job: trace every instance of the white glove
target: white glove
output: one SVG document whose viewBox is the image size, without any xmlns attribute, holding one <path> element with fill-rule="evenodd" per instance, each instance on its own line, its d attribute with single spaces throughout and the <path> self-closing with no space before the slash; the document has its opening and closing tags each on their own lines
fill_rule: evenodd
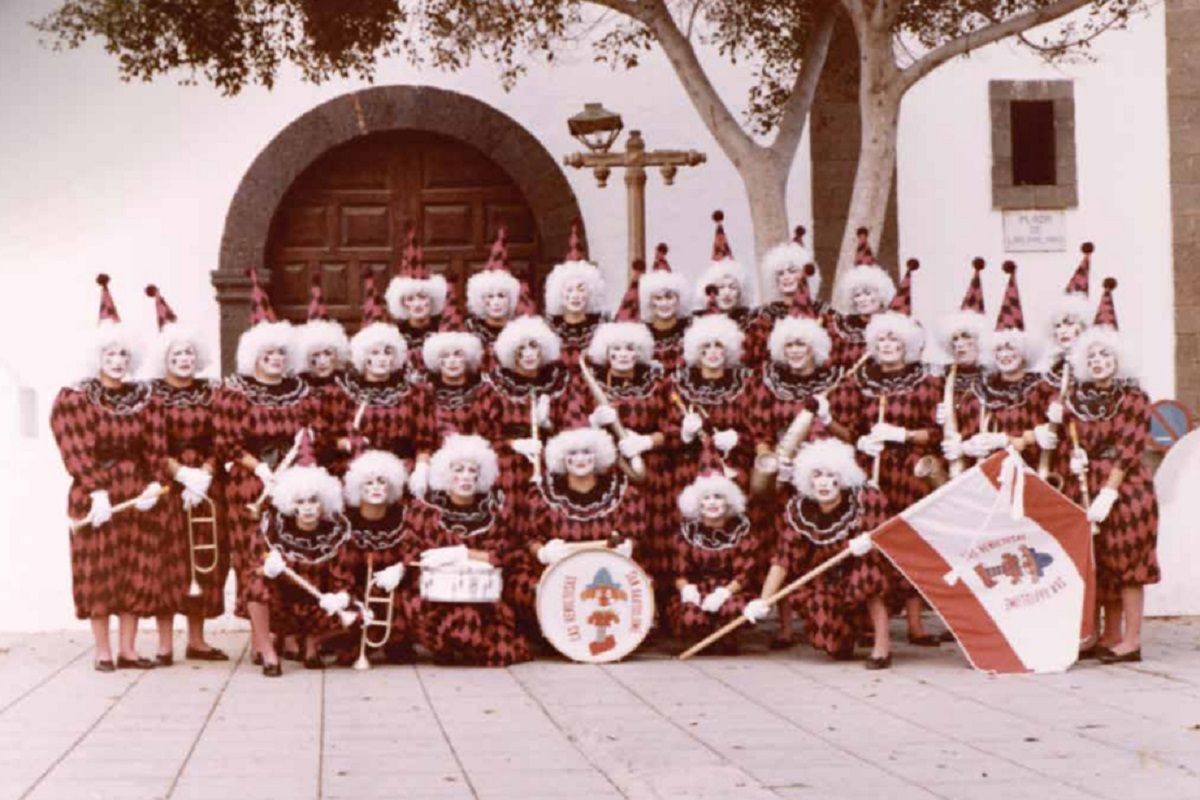
<svg viewBox="0 0 1200 800">
<path fill-rule="evenodd" d="M 634 544 L 632 539 L 625 539 L 613 549 L 616 552 L 628 558 L 632 558 Z"/>
<path fill-rule="evenodd" d="M 872 539 L 869 533 L 863 533 L 851 538 L 848 544 L 848 548 L 853 555 L 857 557 L 862 557 L 869 553 L 873 547 Z"/>
<path fill-rule="evenodd" d="M 343 591 L 335 593 L 321 593 L 319 601 L 320 607 L 329 615 L 333 615 L 346 609 L 349 605 L 349 597 L 347 592 Z"/>
<path fill-rule="evenodd" d="M 428 479 L 429 467 L 427 462 L 418 462 L 409 478 L 408 485 L 410 492 L 416 497 L 423 500 L 428 490 Z"/>
<path fill-rule="evenodd" d="M 436 567 L 447 566 L 465 563 L 469 558 L 468 548 L 464 545 L 456 545 L 445 547 L 426 549 L 420 554 L 420 563 L 422 567 Z"/>
<path fill-rule="evenodd" d="M 532 438 L 523 438 L 510 441 L 513 449 L 517 453 L 523 456 L 531 462 L 535 462 L 539 459 L 543 449 L 542 441 Z"/>
<path fill-rule="evenodd" d="M 180 466 L 174 477 L 181 485 L 195 494 L 206 495 L 211 484 L 212 476 L 204 469 L 185 466 Z"/>
<path fill-rule="evenodd" d="M 616 410 L 611 404 L 604 404 L 596 407 L 589 415 L 589 424 L 594 428 L 601 428 L 615 423 L 618 419 L 618 415 Z"/>
<path fill-rule="evenodd" d="M 1061 424 L 1063 420 L 1063 407 L 1061 403 L 1057 401 L 1052 401 L 1047 408 L 1046 417 L 1049 422 L 1056 424 Z"/>
<path fill-rule="evenodd" d="M 161 484 L 155 481 L 147 485 L 143 491 L 138 497 L 135 502 L 135 507 L 138 511 L 143 512 L 151 510 L 156 504 L 162 489 Z"/>
<path fill-rule="evenodd" d="M 907 430 L 903 427 L 884 422 L 874 424 L 871 430 L 871 436 L 884 442 L 890 442 L 902 444 L 906 442 L 907 438 Z"/>
<path fill-rule="evenodd" d="M 939 426 L 944 425 L 947 418 L 947 410 L 944 402 L 940 402 L 936 405 L 935 412 L 935 421 Z"/>
<path fill-rule="evenodd" d="M 828 399 L 823 393 L 816 395 L 817 408 L 816 415 L 823 426 L 829 426 L 833 420 Z"/>
<path fill-rule="evenodd" d="M 183 507 L 187 510 L 193 509 L 201 504 L 205 498 L 205 494 L 199 494 L 188 488 L 184 488 L 181 497 Z"/>
<path fill-rule="evenodd" d="M 550 397 L 547 395 L 539 395 L 535 405 L 535 412 L 537 423 L 540 428 L 550 427 Z"/>
<path fill-rule="evenodd" d="M 269 579 L 274 579 L 284 572 L 286 563 L 281 553 L 277 550 L 272 549 L 268 554 L 263 565 L 263 575 Z"/>
<path fill-rule="evenodd" d="M 867 455 L 873 458 L 879 456 L 884 449 L 884 443 L 870 435 L 860 436 L 856 443 L 857 449 Z"/>
<path fill-rule="evenodd" d="M 778 461 L 777 476 L 777 481 L 788 482 L 792 481 L 794 466 L 794 459 L 783 458 Z"/>
<path fill-rule="evenodd" d="M 701 605 L 701 596 L 698 587 L 694 584 L 688 583 L 679 590 L 681 600 L 683 604 Z"/>
<path fill-rule="evenodd" d="M 555 538 L 547 542 L 538 549 L 537 556 L 539 562 L 545 565 L 552 565 L 560 560 L 570 554 L 571 550 L 563 540 Z"/>
<path fill-rule="evenodd" d="M 1069 469 L 1072 474 L 1078 475 L 1086 472 L 1088 464 L 1088 457 L 1086 452 L 1081 448 L 1074 448 L 1071 453 L 1069 465 Z"/>
<path fill-rule="evenodd" d="M 1036 426 L 1033 431 L 1035 440 L 1038 446 L 1042 450 L 1052 450 L 1057 447 L 1059 440 L 1059 436 L 1049 423 L 1045 423 Z"/>
<path fill-rule="evenodd" d="M 1000 449 L 1007 445 L 1008 439 L 1007 434 L 997 433 L 978 433 L 967 440 L 963 445 L 963 452 L 970 457 L 981 460 L 995 450 Z"/>
<path fill-rule="evenodd" d="M 649 435 L 637 433 L 631 433 L 619 441 L 619 448 L 621 455 L 628 459 L 631 459 L 644 453 L 650 450 L 654 447 L 654 439 Z"/>
<path fill-rule="evenodd" d="M 1104 487 L 1093 500 L 1087 510 L 1087 519 L 1092 522 L 1099 523 L 1104 521 L 1109 515 L 1115 502 L 1118 497 L 1118 491 L 1109 487 Z"/>
<path fill-rule="evenodd" d="M 374 574 L 373 579 L 374 585 L 385 592 L 391 593 L 395 590 L 403 579 L 405 567 L 403 563 L 397 563 L 389 567 Z"/>
<path fill-rule="evenodd" d="M 259 478 L 264 488 L 268 487 L 274 481 L 274 474 L 271 468 L 266 462 L 260 461 L 254 469 L 254 475 Z"/>
<path fill-rule="evenodd" d="M 963 455 L 963 442 L 961 436 L 957 434 L 952 434 L 944 437 L 941 443 L 941 448 L 944 458 L 948 461 L 954 461 L 960 459 Z"/>
<path fill-rule="evenodd" d="M 701 603 L 701 609 L 709 613 L 717 613 L 732 595 L 726 586 L 719 586 L 706 596 Z"/>
<path fill-rule="evenodd" d="M 107 491 L 103 490 L 99 490 L 91 493 L 91 504 L 86 518 L 92 527 L 98 527 L 108 522 L 112 517 L 112 506 Z"/>
<path fill-rule="evenodd" d="M 736 431 L 731 429 L 717 431 L 713 436 L 713 445 L 723 454 L 727 454 L 737 445 L 738 439 L 738 435 Z"/>
<path fill-rule="evenodd" d="M 698 414 L 693 412 L 689 412 L 684 415 L 681 425 L 681 438 L 684 443 L 688 443 L 692 442 L 703 427 L 703 418 Z"/>
<path fill-rule="evenodd" d="M 753 624 L 765 619 L 770 613 L 771 607 L 764 599 L 755 599 L 747 603 L 742 612 L 744 617 Z"/>
</svg>

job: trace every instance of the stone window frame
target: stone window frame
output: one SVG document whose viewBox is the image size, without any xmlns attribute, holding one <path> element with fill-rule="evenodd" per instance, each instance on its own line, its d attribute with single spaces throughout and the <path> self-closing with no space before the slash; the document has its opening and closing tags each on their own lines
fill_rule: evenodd
<svg viewBox="0 0 1200 800">
<path fill-rule="evenodd" d="M 1076 159 L 1074 81 L 1070 80 L 990 80 L 989 85 L 989 101 L 992 153 L 992 206 L 998 210 L 1063 209 L 1078 207 L 1078 192 Z M 1056 185 L 1018 186 L 1013 184 L 1013 162 L 1010 105 L 1012 101 L 1052 101 L 1054 105 L 1056 168 Z"/>
</svg>

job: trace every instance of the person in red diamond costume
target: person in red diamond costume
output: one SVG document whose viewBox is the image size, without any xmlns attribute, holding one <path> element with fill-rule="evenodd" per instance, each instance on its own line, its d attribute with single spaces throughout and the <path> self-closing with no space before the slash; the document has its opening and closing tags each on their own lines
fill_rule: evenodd
<svg viewBox="0 0 1200 800">
<path fill-rule="evenodd" d="M 450 433 L 478 434 L 490 442 L 497 443 L 502 439 L 501 424 L 502 402 L 495 389 L 481 374 L 481 363 L 484 357 L 484 348 L 479 338 L 474 334 L 462 332 L 440 332 L 427 338 L 423 346 L 424 380 L 432 395 L 436 441 L 441 442 Z"/>
<path fill-rule="evenodd" d="M 595 329 L 607 318 L 604 312 L 605 286 L 603 275 L 598 266 L 586 260 L 581 245 L 577 222 L 572 228 L 570 243 L 565 260 L 554 267 L 546 278 L 544 288 L 544 311 L 546 323 L 559 339 L 561 361 L 570 370 L 576 371 L 580 354 L 586 352 Z"/>
</svg>

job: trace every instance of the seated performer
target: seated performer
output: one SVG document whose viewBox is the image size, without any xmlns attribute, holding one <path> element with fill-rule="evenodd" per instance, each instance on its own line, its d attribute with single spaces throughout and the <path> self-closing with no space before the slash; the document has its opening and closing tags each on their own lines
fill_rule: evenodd
<svg viewBox="0 0 1200 800">
<path fill-rule="evenodd" d="M 873 316 L 886 310 L 895 297 L 896 287 L 888 273 L 876 264 L 867 240 L 868 230 L 861 227 L 858 231 L 860 245 L 856 264 L 839 282 L 837 287 L 838 297 L 837 308 L 829 313 L 829 324 L 834 345 L 832 359 L 834 366 L 845 369 L 853 368 L 866 350 L 865 331 Z"/>
<path fill-rule="evenodd" d="M 157 551 L 159 517 L 144 513 L 154 507 L 166 476 L 164 442 L 160 418 L 154 412 L 150 385 L 130 380 L 137 358 L 134 333 L 121 322 L 108 289 L 108 275 L 96 277 L 101 289 L 100 322 L 92 339 L 93 376 L 58 392 L 49 421 L 66 470 L 71 478 L 67 507 L 70 518 L 88 523 L 71 533 L 70 544 L 73 595 L 77 619 L 89 619 L 95 646 L 94 669 L 106 673 L 118 668 L 148 669 L 155 663 L 139 656 L 135 649 L 138 616 L 154 616 L 159 611 L 152 573 L 163 565 L 148 563 Z M 119 640 L 115 665 L 110 640 L 109 616 L 118 616 Z M 115 505 L 137 498 L 137 508 L 115 513 Z"/>
<path fill-rule="evenodd" d="M 304 441 L 296 465 L 280 471 L 271 487 L 271 508 L 263 516 L 254 548 L 260 568 L 253 572 L 246 599 L 263 665 L 263 675 L 274 678 L 283 674 L 271 635 L 294 636 L 302 643 L 305 669 L 320 669 L 325 666 L 319 651 L 324 640 L 343 632 L 339 614 L 348 610 L 355 579 L 344 557 L 350 540 L 350 524 L 343 514 L 342 484 L 322 467 L 315 466 L 309 442 Z M 308 593 L 283 572 L 290 568 L 319 592 L 319 598 Z"/>
<path fill-rule="evenodd" d="M 749 280 L 744 267 L 733 259 L 732 252 L 723 227 L 724 213 L 720 210 L 713 212 L 713 219 L 716 224 L 711 262 L 695 284 L 702 289 L 692 297 L 696 315 L 713 313 L 713 303 L 708 295 L 708 287 L 715 287 L 715 307 L 717 311 L 733 320 L 744 334 L 749 331 L 756 317 L 751 310 L 753 299 L 750 294 Z"/>
<path fill-rule="evenodd" d="M 672 271 L 666 257 L 668 250 L 667 245 L 660 243 L 656 248 L 655 260 L 650 271 L 641 277 L 638 286 L 639 318 L 648 326 L 654 341 L 653 359 L 669 374 L 682 363 L 682 339 L 690 320 L 687 310 L 687 287 L 683 277 Z"/>
<path fill-rule="evenodd" d="M 595 328 L 604 320 L 605 287 L 603 276 L 599 268 L 585 259 L 579 238 L 578 223 L 572 226 L 570 243 L 566 259 L 552 269 L 545 281 L 544 311 L 546 320 L 560 342 L 562 363 L 570 369 L 577 369 L 579 355 L 586 351 Z"/>
<path fill-rule="evenodd" d="M 480 436 L 451 434 L 431 458 L 430 491 L 425 499 L 416 503 L 409 511 L 412 529 L 419 548 L 422 579 L 429 570 L 454 571 L 464 575 L 491 573 L 500 567 L 502 580 L 507 585 L 510 557 L 512 517 L 506 494 L 495 486 L 499 463 L 489 444 Z M 420 602 L 418 627 L 420 643 L 433 654 L 435 663 L 480 666 L 505 666 L 530 659 L 529 643 L 517 629 L 515 614 L 503 597 L 484 602 L 465 601 L 461 602 L 436 601 L 424 596 Z"/>
<path fill-rule="evenodd" d="M 752 623 L 762 619 L 770 612 L 766 600 L 782 587 L 787 578 L 798 578 L 848 547 L 859 557 L 842 562 L 779 602 L 790 603 L 804 622 L 804 628 L 814 648 L 821 649 L 839 661 L 853 658 L 858 623 L 866 609 L 874 632 L 873 650 L 865 665 L 868 670 L 887 669 L 891 663 L 888 611 L 883 598 L 888 588 L 888 572 L 880 555 L 873 553 L 867 533 L 888 519 L 887 501 L 856 463 L 853 447 L 833 438 L 805 444 L 795 461 L 790 477 L 796 489 L 776 520 L 777 545 L 760 598 L 747 604 L 743 613 Z"/>
<path fill-rule="evenodd" d="M 677 500 L 682 519 L 671 542 L 673 551 L 672 586 L 676 591 L 667 601 L 665 615 L 673 635 L 684 641 L 697 641 L 738 616 L 752 597 L 752 583 L 758 579 L 760 543 L 746 514 L 745 494 L 724 472 L 723 464 L 711 444 L 705 444 L 699 476 L 680 493 Z M 728 636 L 722 643 L 728 652 L 736 652 L 736 639 Z"/>
<path fill-rule="evenodd" d="M 501 427 L 502 403 L 496 391 L 480 372 L 484 351 L 482 343 L 475 334 L 462 332 L 439 332 L 426 337 L 422 354 L 427 377 L 426 383 L 432 395 L 436 442 L 450 433 L 472 433 L 480 435 L 490 442 L 498 442 L 502 438 Z"/>
<path fill-rule="evenodd" d="M 160 561 L 156 573 L 162 584 L 165 604 L 171 613 L 158 615 L 159 650 L 156 660 L 161 667 L 173 664 L 173 623 L 176 612 L 186 616 L 188 640 L 185 656 L 190 660 L 225 661 L 228 655 L 204 642 L 204 621 L 224 614 L 224 589 L 229 566 L 229 550 L 225 519 L 218 514 L 217 502 L 221 499 L 213 480 L 220 471 L 215 449 L 213 418 L 213 402 L 219 383 L 196 377 L 208 365 L 203 339 L 196 330 L 179 325 L 172 310 L 154 285 L 146 287 L 147 296 L 154 297 L 159 331 L 148 360 L 155 412 L 160 417 L 166 441 L 167 469 L 182 491 L 164 498 L 159 507 L 163 526 Z M 189 510 L 199 517 L 213 517 L 216 521 L 212 526 L 200 528 L 193 546 L 189 539 Z M 192 581 L 199 592 L 193 596 L 189 591 Z M 215 543 L 215 551 L 204 547 Z"/>
<path fill-rule="evenodd" d="M 374 602 L 374 598 L 385 598 L 390 605 L 391 625 L 387 632 L 368 631 L 371 640 L 387 639 L 381 647 L 366 650 L 368 657 L 379 655 L 389 663 L 410 663 L 413 659 L 414 628 L 419 602 L 415 576 L 406 576 L 405 564 L 417 558 L 419 547 L 409 521 L 409 510 L 403 499 L 407 471 L 402 461 L 391 453 L 379 450 L 368 450 L 351 461 L 344 480 L 345 515 L 349 522 L 350 538 L 344 551 L 343 564 L 355 577 L 351 596 L 371 600 L 367 604 L 377 621 L 382 622 L 388 611 L 382 602 Z M 362 635 L 360 628 L 354 638 L 354 652 L 358 654 Z"/>
<path fill-rule="evenodd" d="M 485 372 L 494 366 L 494 343 L 506 324 L 516 316 L 537 314 L 536 309 L 529 294 L 528 287 L 510 271 L 508 261 L 507 228 L 502 224 L 498 229 L 488 260 L 483 269 L 474 273 L 468 278 L 466 286 L 466 297 L 468 313 L 464 322 L 464 330 L 478 337 L 483 347 L 483 365 L 480 371 Z"/>
<path fill-rule="evenodd" d="M 407 345 L 407 353 L 418 359 L 425 337 L 439 330 L 442 314 L 446 306 L 448 285 L 443 275 L 432 275 L 423 260 L 423 253 L 417 242 L 415 227 L 410 226 L 400 268 L 387 287 L 385 295 L 387 307 Z"/>
</svg>

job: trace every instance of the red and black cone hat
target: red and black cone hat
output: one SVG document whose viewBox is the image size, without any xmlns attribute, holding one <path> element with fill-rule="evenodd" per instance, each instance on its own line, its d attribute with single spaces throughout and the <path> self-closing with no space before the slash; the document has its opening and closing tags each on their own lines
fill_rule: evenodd
<svg viewBox="0 0 1200 800">
<path fill-rule="evenodd" d="M 985 267 L 985 262 L 983 258 L 977 257 L 972 260 L 973 273 L 961 305 L 961 310 L 982 314 L 986 313 L 981 281 L 981 273 Z"/>
<path fill-rule="evenodd" d="M 1096 313 L 1093 324 L 1098 326 L 1103 325 L 1108 326 L 1115 330 L 1118 329 L 1118 325 L 1113 296 L 1113 292 L 1117 286 L 1117 279 L 1108 276 L 1103 283 L 1103 292 Z"/>
<path fill-rule="evenodd" d="M 718 209 L 712 213 L 712 219 L 715 224 L 714 239 L 713 243 L 711 260 L 715 262 L 734 258 L 723 225 L 724 215 L 723 211 Z"/>
<path fill-rule="evenodd" d="M 251 301 L 250 322 L 252 326 L 262 322 L 277 322 L 278 319 L 273 309 L 268 296 L 258 281 L 257 269 L 248 268 L 245 273 L 251 282 Z"/>
<path fill-rule="evenodd" d="M 888 310 L 912 317 L 912 275 L 919 269 L 920 265 L 918 259 L 910 258 L 906 263 L 906 268 L 896 293 L 889 306 Z"/>
<path fill-rule="evenodd" d="M 155 303 L 156 318 L 157 326 L 160 331 L 168 324 L 176 322 L 178 318 L 154 283 L 145 287 L 145 294 L 154 299 Z"/>
<path fill-rule="evenodd" d="M 316 321 L 321 320 L 326 321 L 330 319 L 327 307 L 323 297 L 323 290 L 321 276 L 318 274 L 313 274 L 310 286 L 310 299 L 308 304 L 306 317 L 307 321 Z"/>
<path fill-rule="evenodd" d="M 512 274 L 508 258 L 508 230 L 506 225 L 502 224 L 497 227 L 496 237 L 491 247 L 488 260 L 484 267 L 485 271 L 507 272 Z M 536 307 L 533 301 L 527 282 L 517 277 L 519 288 L 514 316 L 536 315 Z"/>
<path fill-rule="evenodd" d="M 458 281 L 452 281 L 447 284 L 447 295 L 439 323 L 439 332 L 453 332 L 463 330 L 466 318 L 465 297 L 465 288 L 460 285 Z"/>
<path fill-rule="evenodd" d="M 99 273 L 96 278 L 96 283 L 101 289 L 101 294 L 99 310 L 99 321 L 106 321 L 119 322 L 121 321 L 108 286 L 110 279 L 108 275 L 104 273 Z"/>
<path fill-rule="evenodd" d="M 420 280 L 428 279 L 430 275 L 423 258 L 423 251 L 417 240 L 416 226 L 410 222 L 407 229 L 405 248 L 402 253 L 401 264 L 398 272 L 399 276 Z"/>
<path fill-rule="evenodd" d="M 1014 330 L 1021 331 L 1025 330 L 1023 314 L 1017 281 L 1017 266 L 1012 260 L 1003 262 L 1002 270 L 1010 276 L 1008 281 L 998 314 L 995 328 L 997 332 Z"/>
<path fill-rule="evenodd" d="M 809 287 L 809 278 L 816 273 L 816 268 L 813 263 L 804 264 L 803 274 L 792 297 L 792 303 L 788 313 L 791 317 L 816 319 L 818 315 L 816 309 L 813 304 Z"/>
<path fill-rule="evenodd" d="M 1091 255 L 1094 251 L 1094 245 L 1090 242 L 1084 242 L 1081 246 L 1081 259 L 1067 284 L 1065 291 L 1068 294 L 1080 294 L 1086 297 L 1089 293 L 1089 279 Z"/>
<path fill-rule="evenodd" d="M 711 436 L 706 434 L 701 436 L 701 447 L 700 451 L 697 477 L 701 478 L 708 477 L 728 477 L 726 470 L 726 464 L 719 451 L 714 444 Z"/>
<path fill-rule="evenodd" d="M 364 271 L 363 278 L 362 325 L 365 326 L 375 322 L 386 322 L 388 317 L 385 307 L 379 298 L 375 280 L 375 272 L 369 268 Z"/>
<path fill-rule="evenodd" d="M 858 227 L 856 231 L 857 242 L 854 263 L 856 266 L 861 265 L 875 265 L 876 263 L 872 248 L 869 242 L 869 229 L 865 227 Z"/>
<path fill-rule="evenodd" d="M 614 320 L 619 322 L 640 321 L 639 286 L 642 276 L 646 270 L 645 261 L 639 258 L 633 261 L 631 265 L 631 276 L 629 284 L 620 301 Z"/>
<path fill-rule="evenodd" d="M 565 262 L 585 260 L 586 256 L 583 249 L 581 232 L 582 226 L 582 222 L 578 217 L 572 221 L 568 241 L 567 251 L 565 257 Z"/>
</svg>

